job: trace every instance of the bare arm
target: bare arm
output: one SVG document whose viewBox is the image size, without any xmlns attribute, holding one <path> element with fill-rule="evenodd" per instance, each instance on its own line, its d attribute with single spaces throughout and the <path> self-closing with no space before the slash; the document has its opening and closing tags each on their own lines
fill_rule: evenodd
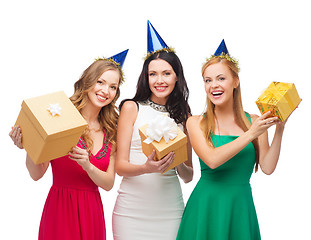
<svg viewBox="0 0 311 240">
<path fill-rule="evenodd" d="M 271 126 L 275 124 L 276 117 L 268 118 L 270 113 L 268 112 L 255 120 L 250 129 L 244 133 L 239 137 L 233 141 L 222 146 L 214 148 L 206 142 L 205 138 L 202 131 L 200 127 L 200 123 L 201 117 L 197 116 L 190 117 L 187 122 L 187 128 L 192 146 L 197 155 L 211 168 L 213 169 L 223 164 L 234 156 L 242 150 L 246 146 L 252 141 L 263 133 Z"/>
<path fill-rule="evenodd" d="M 268 132 L 266 130 L 263 134 L 258 137 L 259 143 L 259 162 L 261 169 L 265 174 L 269 175 L 273 173 L 277 165 L 280 153 L 281 147 L 281 143 L 285 125 L 286 122 L 280 122 L 276 124 L 276 127 L 274 137 L 272 141 L 271 146 L 269 146 L 268 136 Z M 258 117 L 256 116 L 252 116 L 252 119 L 256 119 Z"/>
<path fill-rule="evenodd" d="M 88 175 L 96 185 L 102 188 L 107 191 L 111 190 L 114 184 L 115 176 L 114 166 L 115 162 L 115 148 L 112 148 L 111 151 L 109 165 L 106 172 L 99 169 L 95 166 L 89 161 L 89 156 L 87 151 L 78 147 L 74 147 L 72 151 L 69 154 L 69 158 L 75 161 L 86 171 Z"/>
<path fill-rule="evenodd" d="M 115 164 L 116 172 L 121 176 L 135 176 L 147 173 L 156 172 L 164 172 L 171 163 L 173 159 L 173 153 L 170 153 L 162 159 L 158 161 L 154 161 L 155 152 L 152 153 L 147 159 L 146 163 L 142 165 L 135 165 L 130 163 L 129 160 L 130 147 L 133 129 L 138 113 L 138 111 L 136 103 L 132 101 L 128 101 L 124 103 L 120 113 L 117 129 L 117 146 L 118 146 L 116 158 L 116 166 Z"/>
<path fill-rule="evenodd" d="M 26 166 L 30 175 L 32 179 L 36 181 L 42 178 L 47 170 L 49 165 L 49 162 L 47 162 L 39 164 L 35 164 L 31 159 L 29 155 L 27 153 L 26 160 Z M 22 142 L 22 137 L 21 128 L 20 130 L 19 126 L 16 126 L 14 127 L 13 127 L 9 134 L 14 143 L 18 148 L 23 149 Z"/>
<path fill-rule="evenodd" d="M 193 174 L 192 157 L 192 148 L 189 137 L 186 127 L 184 127 L 185 131 L 185 133 L 187 136 L 187 161 L 177 166 L 176 167 L 178 173 L 182 180 L 186 183 L 191 182 L 193 178 Z"/>
<path fill-rule="evenodd" d="M 26 166 L 31 177 L 34 181 L 36 181 L 42 178 L 47 170 L 49 166 L 49 162 L 45 162 L 40 164 L 35 164 L 31 159 L 29 155 L 27 153 L 26 160 Z"/>
</svg>

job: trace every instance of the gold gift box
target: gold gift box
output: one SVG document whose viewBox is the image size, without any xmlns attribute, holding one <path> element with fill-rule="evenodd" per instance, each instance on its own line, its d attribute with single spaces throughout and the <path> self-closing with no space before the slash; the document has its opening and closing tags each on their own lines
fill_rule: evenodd
<svg viewBox="0 0 311 240">
<path fill-rule="evenodd" d="M 67 155 L 70 150 L 78 143 L 79 139 L 87 125 L 88 124 L 64 92 L 58 92 L 24 100 L 22 103 L 22 107 L 15 125 L 19 125 L 23 135 L 22 142 L 23 146 L 34 163 L 38 164 L 44 162 Z M 57 104 L 61 109 L 60 114 L 53 115 L 48 109 L 50 104 Z"/>
<path fill-rule="evenodd" d="M 152 153 L 153 149 L 155 149 L 156 153 L 155 161 L 161 159 L 168 154 L 168 153 L 173 152 L 175 153 L 175 157 L 173 162 L 172 163 L 165 171 L 166 172 L 171 169 L 184 162 L 187 161 L 187 136 L 178 127 L 178 132 L 177 136 L 173 140 L 169 140 L 167 144 L 163 137 L 160 141 L 161 142 L 153 141 L 149 144 L 148 144 L 142 141 L 149 137 L 146 135 L 146 130 L 148 126 L 148 124 L 145 125 L 139 128 L 139 132 L 141 139 L 142 148 L 143 152 L 147 157 Z"/>
<path fill-rule="evenodd" d="M 262 114 L 270 110 L 273 116 L 278 116 L 281 122 L 285 121 L 288 117 L 295 109 L 301 101 L 297 91 L 293 83 L 272 82 L 269 86 L 261 95 L 257 100 L 256 103 L 259 109 Z"/>
</svg>

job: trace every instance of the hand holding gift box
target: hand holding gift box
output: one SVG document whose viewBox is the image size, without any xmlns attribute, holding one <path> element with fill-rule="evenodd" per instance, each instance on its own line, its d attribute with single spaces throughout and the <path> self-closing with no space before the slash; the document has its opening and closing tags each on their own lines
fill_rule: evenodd
<svg viewBox="0 0 311 240">
<path fill-rule="evenodd" d="M 162 159 L 165 156 L 170 152 L 174 152 L 175 156 L 174 160 L 170 166 L 165 170 L 165 172 L 186 161 L 187 159 L 187 138 L 185 134 L 178 127 L 174 120 L 169 118 L 165 114 L 156 118 L 151 122 L 139 128 L 139 133 L 141 137 L 142 149 L 144 154 L 148 157 L 152 152 L 154 148 L 156 152 L 156 160 Z"/>
<path fill-rule="evenodd" d="M 260 96 L 257 100 L 256 103 L 259 109 L 262 114 L 266 112 L 271 111 L 272 116 L 279 116 L 280 121 L 284 122 L 295 109 L 299 104 L 301 100 L 296 89 L 294 84 L 292 83 L 272 82 L 269 86 Z"/>
<path fill-rule="evenodd" d="M 20 127 L 23 135 L 22 143 L 29 156 L 36 164 L 48 161 L 68 154 L 72 147 L 76 146 L 79 139 L 87 125 L 87 123 L 76 108 L 65 94 L 64 92 L 57 92 L 25 100 L 22 103 L 22 107 L 15 125 Z"/>
</svg>

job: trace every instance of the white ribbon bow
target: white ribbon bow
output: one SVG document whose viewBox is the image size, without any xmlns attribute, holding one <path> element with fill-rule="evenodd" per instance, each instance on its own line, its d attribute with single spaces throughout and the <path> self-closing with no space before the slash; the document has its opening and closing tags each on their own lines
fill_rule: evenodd
<svg viewBox="0 0 311 240">
<path fill-rule="evenodd" d="M 170 139 L 172 140 L 177 136 L 178 132 L 178 127 L 174 120 L 165 115 L 160 115 L 154 119 L 149 123 L 147 128 L 146 131 L 146 135 L 149 137 L 144 140 L 144 142 L 148 144 L 152 142 L 154 140 L 158 142 L 160 142 L 162 136 L 167 144 Z"/>
<path fill-rule="evenodd" d="M 52 114 L 53 118 L 55 115 L 61 115 L 61 109 L 62 109 L 59 105 L 58 103 L 54 104 L 49 104 L 49 107 L 46 109 Z"/>
</svg>

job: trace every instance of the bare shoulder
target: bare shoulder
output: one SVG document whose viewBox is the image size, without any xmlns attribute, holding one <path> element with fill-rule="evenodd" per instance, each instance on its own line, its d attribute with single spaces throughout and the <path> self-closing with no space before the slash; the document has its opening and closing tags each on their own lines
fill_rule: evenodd
<svg viewBox="0 0 311 240">
<path fill-rule="evenodd" d="M 123 106 L 122 104 L 121 113 L 122 111 L 125 112 L 135 112 L 133 113 L 137 112 L 136 113 L 138 112 L 138 108 L 136 103 L 133 101 L 129 100 L 129 101 L 124 102 Z"/>
<path fill-rule="evenodd" d="M 202 116 L 198 115 L 196 115 L 189 117 L 187 120 L 186 125 L 187 127 L 195 125 L 199 125 L 200 121 L 202 120 Z"/>
<path fill-rule="evenodd" d="M 131 101 L 126 101 L 123 105 L 120 112 L 119 119 L 118 123 L 120 124 L 122 121 L 122 123 L 133 124 L 136 120 L 138 113 L 138 107 L 136 103 L 137 102 Z"/>
<path fill-rule="evenodd" d="M 188 119 L 188 121 L 201 121 L 202 117 L 203 119 L 202 115 L 192 115 L 194 116 L 190 116 Z"/>
</svg>

